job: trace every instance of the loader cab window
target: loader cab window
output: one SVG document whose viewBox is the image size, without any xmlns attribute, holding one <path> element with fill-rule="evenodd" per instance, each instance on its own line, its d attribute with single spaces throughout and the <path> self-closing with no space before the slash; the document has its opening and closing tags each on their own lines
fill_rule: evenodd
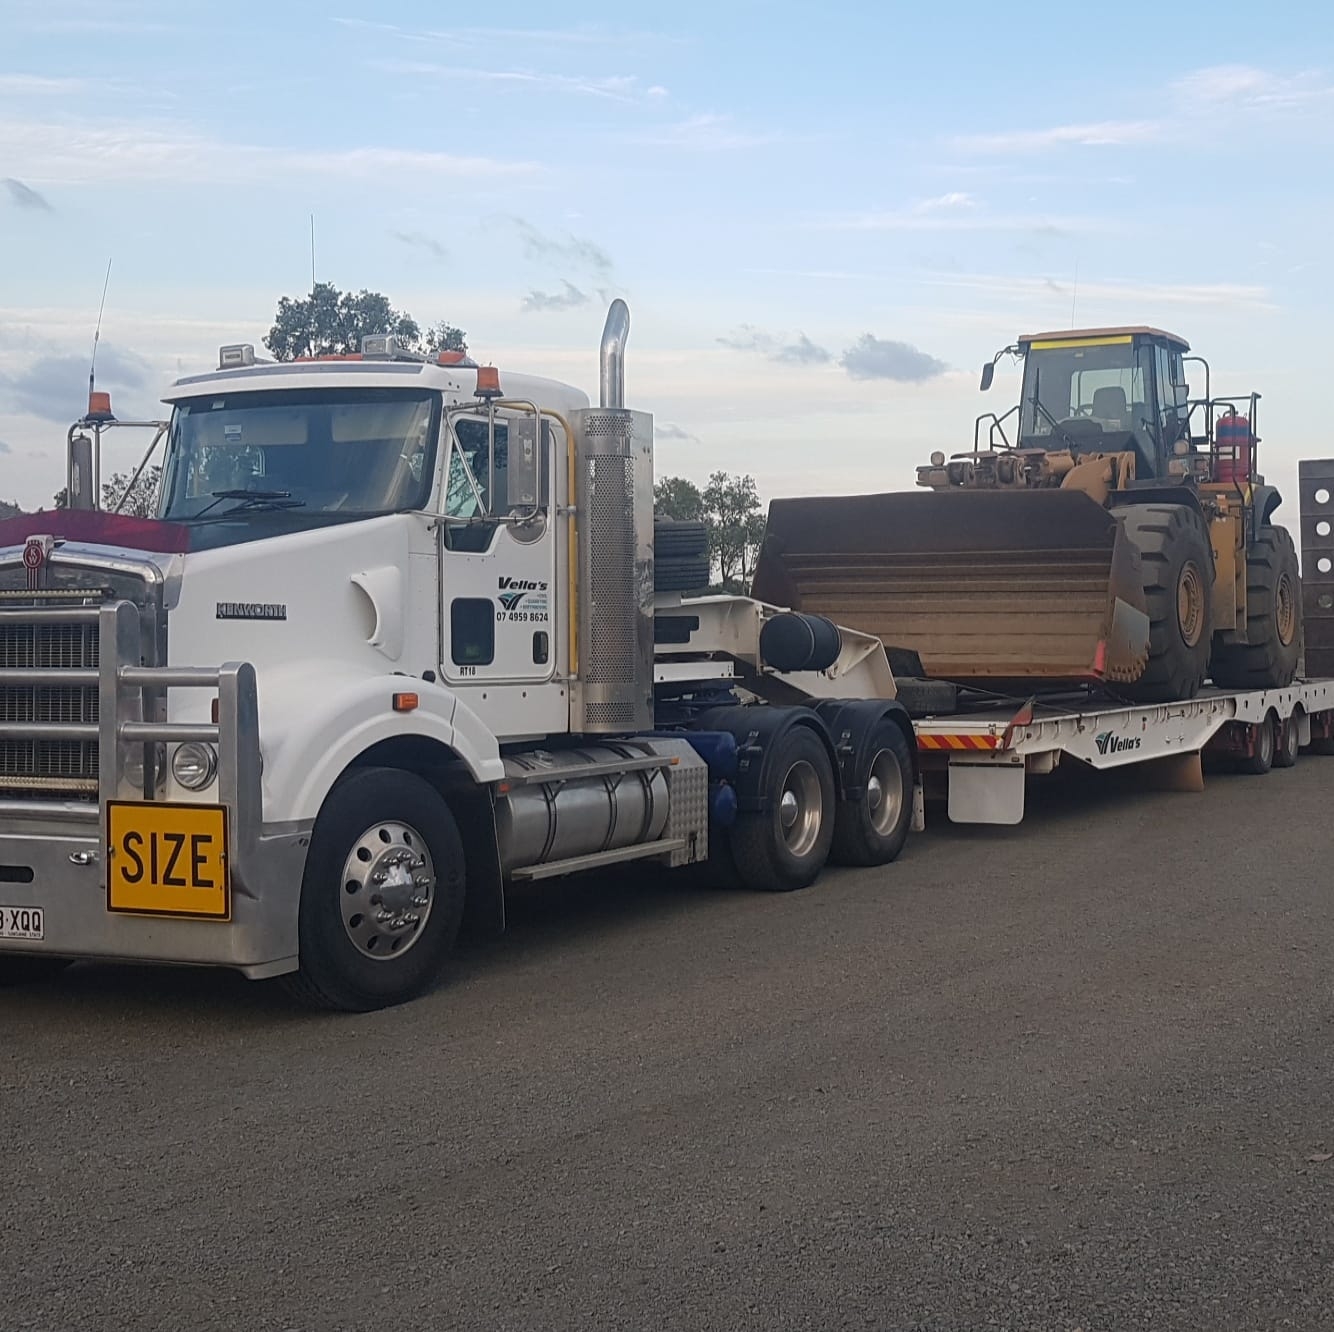
<svg viewBox="0 0 1334 1332">
<path fill-rule="evenodd" d="M 509 469 L 509 425 L 498 416 L 492 432 L 485 418 L 455 417 L 450 420 L 449 451 L 442 506 L 447 520 L 445 527 L 445 541 L 447 549 L 478 552 L 488 549 L 499 524 L 497 517 L 511 512 Z M 549 451 L 546 447 L 539 451 L 538 506 L 547 507 L 549 491 Z"/>
<path fill-rule="evenodd" d="M 1151 457 L 1155 415 L 1147 392 L 1151 377 L 1151 349 L 1127 341 L 1099 345 L 1034 347 L 1026 355 L 1022 394 L 1020 435 L 1021 443 L 1043 447 L 1095 451 L 1106 447 L 1125 448 L 1128 440 L 1146 459 Z"/>
</svg>

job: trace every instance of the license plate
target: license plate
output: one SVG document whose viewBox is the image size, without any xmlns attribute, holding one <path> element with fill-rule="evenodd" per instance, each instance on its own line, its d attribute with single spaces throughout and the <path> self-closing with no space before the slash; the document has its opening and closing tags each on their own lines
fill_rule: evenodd
<svg viewBox="0 0 1334 1332">
<path fill-rule="evenodd" d="M 42 909 L 29 907 L 14 907 L 0 905 L 0 939 L 32 941 L 40 941 L 44 939 L 44 915 Z"/>
<path fill-rule="evenodd" d="M 221 806 L 146 802 L 112 802 L 108 804 L 107 841 L 108 909 L 114 912 L 227 920 L 231 917 L 226 808 Z"/>
</svg>

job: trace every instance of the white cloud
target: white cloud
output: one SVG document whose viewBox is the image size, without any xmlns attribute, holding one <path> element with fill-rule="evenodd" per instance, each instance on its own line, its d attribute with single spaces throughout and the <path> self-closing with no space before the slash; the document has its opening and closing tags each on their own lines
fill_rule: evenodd
<svg viewBox="0 0 1334 1332">
<path fill-rule="evenodd" d="M 0 75 L 0 95 L 17 97 L 75 95 L 87 91 L 90 85 L 86 79 L 69 77 L 48 77 L 11 73 Z"/>
<path fill-rule="evenodd" d="M 976 208 L 977 204 L 972 195 L 961 191 L 951 191 L 938 196 L 921 200 L 913 205 L 913 210 L 918 213 L 931 213 Z"/>
<path fill-rule="evenodd" d="M 1244 308 L 1252 310 L 1271 310 L 1275 308 L 1268 288 L 1260 285 L 1219 283 L 1213 284 L 1151 283 L 1110 279 L 1098 281 L 1080 280 L 1076 289 L 1072 283 L 1063 283 L 1040 277 L 1014 277 L 974 274 L 933 273 L 924 275 L 920 280 L 927 285 L 965 289 L 1018 297 L 1038 295 L 1066 297 L 1076 294 L 1080 301 L 1098 300 L 1123 303 L 1128 308 L 1142 308 L 1147 305 Z"/>
<path fill-rule="evenodd" d="M 776 143 L 788 137 L 775 132 L 750 131 L 737 127 L 731 117 L 717 114 L 699 114 L 675 123 L 649 129 L 626 136 L 629 142 L 645 146 L 709 152 L 747 149 Z"/>
<path fill-rule="evenodd" d="M 0 142 L 5 143 L 12 174 L 34 181 L 76 183 L 164 180 L 176 183 L 262 181 L 301 175 L 377 178 L 389 173 L 466 178 L 511 178 L 537 175 L 543 169 L 535 163 L 386 147 L 315 150 L 228 142 L 208 137 L 178 122 L 35 121 L 0 116 Z"/>
<path fill-rule="evenodd" d="M 1063 146 L 1121 146 L 1147 142 L 1160 138 L 1163 133 L 1162 123 L 1149 120 L 1124 121 L 1109 120 L 1089 123 L 1069 124 L 1031 130 L 1019 130 L 958 136 L 953 140 L 954 146 L 964 151 L 1000 154 L 1038 152 Z"/>
<path fill-rule="evenodd" d="M 1048 234 L 1110 231 L 1119 229 L 1121 225 L 1106 217 L 1059 217 L 1017 214 L 995 214 L 970 206 L 924 208 L 913 206 L 905 209 L 871 211 L 819 220 L 811 224 L 819 229 L 876 232 L 1040 232 Z"/>
<path fill-rule="evenodd" d="M 1226 64 L 1195 70 L 1173 84 L 1173 90 L 1190 107 L 1202 112 L 1215 111 L 1221 108 L 1283 109 L 1304 107 L 1334 99 L 1334 85 L 1317 72 L 1281 74 L 1242 64 Z"/>
<path fill-rule="evenodd" d="M 469 81 L 583 95 L 630 103 L 648 94 L 640 91 L 638 77 L 631 75 L 615 75 L 596 77 L 552 73 L 525 69 L 483 69 L 418 62 L 392 60 L 376 62 L 376 68 L 392 74 L 423 76 L 456 82 Z"/>
</svg>

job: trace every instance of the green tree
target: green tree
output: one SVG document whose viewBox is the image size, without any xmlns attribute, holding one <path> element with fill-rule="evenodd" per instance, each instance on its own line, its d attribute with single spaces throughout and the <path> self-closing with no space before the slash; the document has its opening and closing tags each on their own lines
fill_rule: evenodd
<svg viewBox="0 0 1334 1332">
<path fill-rule="evenodd" d="M 665 477 L 655 482 L 654 499 L 655 512 L 669 518 L 679 521 L 697 521 L 705 518 L 704 499 L 698 487 L 689 480 L 679 477 Z"/>
<path fill-rule="evenodd" d="M 331 283 L 316 283 L 307 298 L 280 298 L 273 323 L 263 343 L 276 360 L 285 361 L 300 357 L 360 352 L 363 335 L 392 332 L 408 350 L 431 352 L 446 350 L 467 351 L 465 332 L 441 320 L 424 333 L 412 315 L 396 310 L 385 295 L 363 289 L 359 293 L 343 292 Z"/>
<path fill-rule="evenodd" d="M 749 475 L 734 477 L 722 471 L 712 473 L 702 495 L 707 520 L 710 526 L 710 549 L 718 572 L 721 590 L 733 593 L 747 593 L 766 528 L 766 517 L 753 477 Z"/>
<path fill-rule="evenodd" d="M 681 521 L 702 520 L 708 529 L 711 562 L 715 579 L 710 590 L 737 593 L 747 593 L 766 528 L 766 515 L 753 477 L 749 475 L 734 477 L 722 470 L 710 474 L 708 485 L 703 490 L 684 477 L 664 477 L 655 484 L 655 513 Z"/>
<path fill-rule="evenodd" d="M 142 472 L 131 489 L 130 484 L 132 473 L 114 473 L 110 479 L 102 484 L 101 509 L 106 512 L 117 512 L 134 517 L 155 517 L 157 512 L 157 500 L 162 471 L 161 465 L 155 465 Z M 68 507 L 68 489 L 63 487 L 53 495 L 53 509 L 64 509 Z M 122 495 L 127 495 L 124 502 L 117 511 Z"/>
</svg>

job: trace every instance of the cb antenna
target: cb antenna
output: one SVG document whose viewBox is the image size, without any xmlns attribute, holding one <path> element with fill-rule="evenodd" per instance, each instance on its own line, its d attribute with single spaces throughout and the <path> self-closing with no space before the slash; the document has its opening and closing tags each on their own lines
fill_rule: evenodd
<svg viewBox="0 0 1334 1332">
<path fill-rule="evenodd" d="M 112 263 L 109 257 L 95 329 L 90 367 L 89 386 L 90 398 L 93 391 L 95 382 L 95 363 L 98 345 L 100 338 L 100 329 L 104 311 Z"/>
</svg>

